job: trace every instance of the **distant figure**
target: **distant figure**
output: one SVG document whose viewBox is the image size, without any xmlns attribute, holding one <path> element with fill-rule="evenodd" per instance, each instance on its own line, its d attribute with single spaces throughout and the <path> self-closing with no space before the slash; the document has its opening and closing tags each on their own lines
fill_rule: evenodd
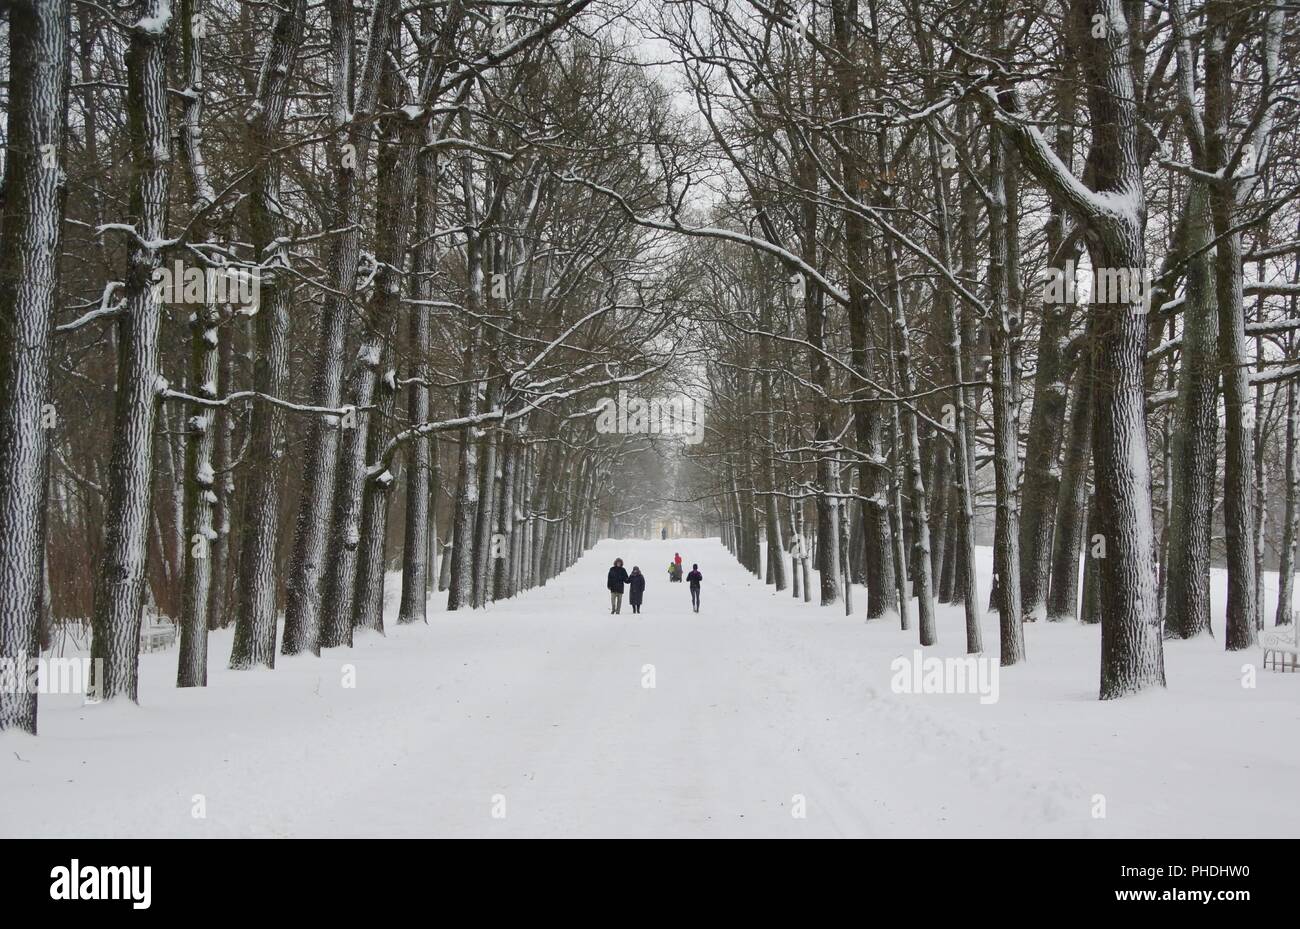
<svg viewBox="0 0 1300 929">
<path fill-rule="evenodd" d="M 629 591 L 630 595 L 629 600 L 634 614 L 639 614 L 642 603 L 646 580 L 645 576 L 641 573 L 638 566 L 634 566 L 629 579 Z"/>
<path fill-rule="evenodd" d="M 667 528 L 663 527 L 661 530 L 661 540 L 666 540 L 667 536 Z"/>
<path fill-rule="evenodd" d="M 621 605 L 624 587 L 630 579 L 628 573 L 624 568 L 622 558 L 617 558 L 608 573 L 607 585 L 611 595 L 611 614 L 621 613 Z"/>
<path fill-rule="evenodd" d="M 699 613 L 700 595 L 700 585 L 702 580 L 702 576 L 698 569 L 698 564 L 693 564 L 691 572 L 687 575 L 694 612 Z"/>
</svg>

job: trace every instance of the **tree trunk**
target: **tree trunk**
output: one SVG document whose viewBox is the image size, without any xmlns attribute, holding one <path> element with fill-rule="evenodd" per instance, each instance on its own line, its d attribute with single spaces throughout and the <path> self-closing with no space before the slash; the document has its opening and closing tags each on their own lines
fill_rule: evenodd
<svg viewBox="0 0 1300 929">
<path fill-rule="evenodd" d="M 406 497 L 401 596 L 397 623 L 427 622 L 428 579 L 432 571 L 432 555 L 436 538 L 436 492 L 431 469 L 436 438 L 420 437 L 407 444 Z M 420 301 L 432 300 L 435 294 L 434 277 L 437 269 L 436 216 L 438 171 L 435 148 L 425 148 L 417 156 L 416 245 L 413 260 L 414 294 Z M 408 420 L 413 425 L 430 419 L 430 355 L 432 350 L 431 307 L 414 305 L 409 308 L 409 350 L 414 354 L 407 397 Z"/>
<path fill-rule="evenodd" d="M 1047 618 L 1050 622 L 1074 619 L 1078 616 L 1079 598 L 1080 558 L 1087 526 L 1089 508 L 1087 479 L 1091 455 L 1093 378 L 1090 337 L 1081 357 L 1076 363 L 1075 384 L 1070 413 L 1069 436 L 1065 449 L 1057 510 L 1060 515 L 1055 526 Z"/>
<path fill-rule="evenodd" d="M 6 171 L 0 217 L 0 661 L 13 662 L 20 679 L 26 680 L 28 660 L 39 657 L 39 628 L 43 602 L 49 431 L 43 422 L 49 397 L 50 329 L 59 292 L 59 256 L 66 186 L 65 138 L 69 80 L 70 21 L 68 0 L 11 3 L 8 24 L 9 60 Z M 0 731 L 13 728 L 37 733 L 37 695 L 24 687 L 0 688 Z"/>
<path fill-rule="evenodd" d="M 165 46 L 169 18 L 167 0 L 142 0 L 131 7 L 135 19 L 163 25 L 159 29 L 134 28 L 128 41 L 126 105 L 132 156 L 132 180 L 129 213 L 136 221 L 127 261 L 124 310 L 117 318 L 118 364 L 114 403 L 113 445 L 109 469 L 105 546 L 95 596 L 91 658 L 103 661 L 99 691 L 106 700 L 122 695 L 137 701 L 139 634 L 146 584 L 145 571 L 153 472 L 153 444 L 158 407 L 161 306 L 152 279 L 161 257 L 155 244 L 165 238 L 170 159 Z"/>
<path fill-rule="evenodd" d="M 216 439 L 214 407 L 196 405 L 186 425 L 183 553 L 184 573 L 181 605 L 177 687 L 206 686 L 211 570 L 211 550 L 216 534 L 213 528 L 215 476 L 212 465 Z M 202 142 L 203 99 L 202 0 L 181 0 L 181 16 L 187 85 L 180 136 L 191 187 L 191 196 L 196 209 L 205 209 L 215 198 L 207 173 Z M 197 309 L 191 322 L 192 334 L 190 373 L 195 395 L 214 401 L 218 397 L 220 309 L 206 287 L 204 305 Z M 201 221 L 192 229 L 197 238 L 206 238 L 207 221 Z"/>
<path fill-rule="evenodd" d="M 216 409 L 214 421 L 215 440 L 213 454 L 213 467 L 215 478 L 213 488 L 216 498 L 213 514 L 213 528 L 215 535 L 210 546 L 211 578 L 209 588 L 208 629 L 225 628 L 230 622 L 228 603 L 231 567 L 230 562 L 234 482 L 231 448 L 234 419 L 228 406 Z M 234 375 L 234 348 L 232 342 L 235 333 L 231 329 L 218 342 L 218 395 L 225 398 L 233 391 Z"/>
<path fill-rule="evenodd" d="M 1018 182 L 1014 154 L 1005 145 L 1001 131 L 994 126 L 990 138 L 990 204 L 989 208 L 991 323 L 995 490 L 997 506 L 994 551 L 994 572 L 1000 588 L 997 603 L 1000 633 L 1000 665 L 1009 666 L 1025 660 L 1020 574 L 1018 490 L 1019 480 L 1018 378 L 1015 344 L 1020 324 L 1018 261 Z"/>
<path fill-rule="evenodd" d="M 945 563 L 951 558 L 955 572 L 957 557 L 973 566 L 975 557 L 974 494 L 975 478 L 971 464 L 969 413 L 965 386 L 967 346 L 956 300 L 950 288 L 944 286 L 938 295 L 940 325 L 946 324 L 949 354 L 950 372 L 954 385 L 951 396 L 952 420 L 951 447 L 940 437 L 935 438 L 938 454 L 951 455 L 951 466 L 956 476 L 951 494 L 940 484 L 932 488 L 934 493 L 949 495 L 956 506 L 953 520 L 954 536 L 945 554 Z M 952 263 L 952 250 L 948 229 L 947 183 L 943 176 L 934 137 L 930 134 L 929 145 L 938 214 L 939 259 L 947 266 Z M 983 651 L 977 579 L 975 571 L 966 571 L 961 578 L 962 584 L 959 595 L 964 605 L 967 651 L 971 655 Z M 950 601 L 955 600 L 959 592 L 950 587 Z"/>
<path fill-rule="evenodd" d="M 1214 236 L 1206 185 L 1194 183 L 1188 193 L 1185 253 L 1192 257 L 1188 265 L 1183 317 L 1183 336 L 1173 442 L 1172 496 L 1169 515 L 1169 554 L 1165 622 L 1170 633 L 1184 639 L 1211 631 L 1210 598 L 1211 533 L 1217 451 L 1218 362 L 1216 345 L 1218 336 L 1212 256 L 1206 249 Z"/>
<path fill-rule="evenodd" d="M 280 203 L 280 160 L 265 153 L 277 147 L 289 87 L 304 27 L 306 0 L 297 0 L 278 16 L 262 69 L 248 130 L 248 151 L 260 153 L 251 179 L 250 218 L 254 248 L 264 268 L 257 317 L 257 358 L 254 365 L 254 387 L 263 396 L 282 397 L 287 377 L 288 332 L 295 280 L 287 273 L 290 261 L 285 218 Z M 277 406 L 259 399 L 253 405 L 246 465 L 248 476 L 241 525 L 241 543 L 236 590 L 238 605 L 230 668 L 246 669 L 256 665 L 274 666 L 276 630 L 276 553 L 279 523 L 279 463 L 284 451 L 284 412 Z"/>
<path fill-rule="evenodd" d="M 324 297 L 312 385 L 312 401 L 320 406 L 338 407 L 342 400 L 348 327 L 353 314 L 362 225 L 362 194 L 373 132 L 368 119 L 376 108 L 385 58 L 391 41 L 393 0 L 377 0 L 358 89 L 354 87 L 355 22 L 352 0 L 329 0 L 331 47 L 331 109 L 336 143 L 326 146 L 334 176 L 334 198 L 327 208 L 326 222 L 341 231 L 332 238 L 328 260 L 331 290 Z M 336 508 L 335 491 L 348 482 L 337 475 L 343 445 L 352 447 L 345 425 L 333 417 L 313 417 L 308 427 L 302 489 L 299 500 L 286 589 L 285 627 L 282 647 L 285 654 L 319 653 L 322 622 L 331 623 L 330 643 L 340 645 L 347 616 L 322 617 L 320 610 L 326 571 L 331 555 L 326 550 Z"/>
<path fill-rule="evenodd" d="M 1300 465 L 1297 461 L 1297 450 L 1300 445 L 1300 403 L 1297 399 L 1297 388 L 1295 382 L 1287 384 L 1287 419 L 1285 453 L 1285 509 L 1283 522 L 1279 569 L 1279 592 L 1274 625 L 1286 625 L 1292 622 L 1297 512 L 1297 485 L 1300 480 Z"/>
<path fill-rule="evenodd" d="M 1091 312 L 1096 335 L 1095 370 L 1107 376 L 1095 378 L 1093 435 L 1098 531 L 1105 539 L 1106 557 L 1099 560 L 1099 598 L 1102 623 L 1101 699 L 1114 699 L 1164 684 L 1163 652 L 1155 584 L 1150 469 L 1145 417 L 1144 371 L 1146 362 L 1147 324 L 1144 308 L 1123 297 L 1094 301 Z M 1086 188 L 1067 172 L 1042 139 L 1009 114 L 1010 94 L 998 100 L 999 122 L 1012 133 L 1026 165 L 1053 195 L 1067 204 L 1083 223 L 1092 266 L 1128 277 L 1146 274 L 1147 263 L 1143 235 L 1146 213 L 1133 63 L 1142 40 L 1140 22 L 1131 30 L 1122 0 L 1081 0 L 1076 10 L 1082 23 L 1098 17 L 1106 24 L 1105 38 L 1080 44 L 1093 143 L 1088 156 L 1088 177 L 1097 191 Z"/>
</svg>

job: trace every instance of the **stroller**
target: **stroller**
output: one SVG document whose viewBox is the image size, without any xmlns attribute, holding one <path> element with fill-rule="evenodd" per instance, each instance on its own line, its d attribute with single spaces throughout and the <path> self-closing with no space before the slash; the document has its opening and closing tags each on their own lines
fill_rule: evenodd
<svg viewBox="0 0 1300 929">
<path fill-rule="evenodd" d="M 668 570 L 670 582 L 681 582 L 683 578 L 683 573 L 681 565 L 674 563 L 670 563 Z"/>
</svg>

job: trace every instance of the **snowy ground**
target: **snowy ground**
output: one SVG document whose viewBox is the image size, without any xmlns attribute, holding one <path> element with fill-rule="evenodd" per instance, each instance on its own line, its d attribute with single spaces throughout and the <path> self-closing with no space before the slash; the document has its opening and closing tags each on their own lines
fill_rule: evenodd
<svg viewBox="0 0 1300 929">
<path fill-rule="evenodd" d="M 997 703 L 982 703 L 975 694 L 910 695 L 891 692 L 891 659 L 912 654 L 916 637 L 893 622 L 863 623 L 864 594 L 858 590 L 854 618 L 773 592 L 741 569 L 716 540 L 606 541 L 547 587 L 484 611 L 446 614 L 439 596 L 429 625 L 361 637 L 355 649 L 281 661 L 274 673 L 225 671 L 230 634 L 214 634 L 209 688 L 175 690 L 175 650 L 141 657 L 141 705 L 83 706 L 75 696 L 41 697 L 40 736 L 0 734 L 0 835 L 86 836 L 540 836 L 1300 836 L 1300 674 L 1259 673 L 1256 688 L 1243 687 L 1243 664 L 1260 664 L 1259 650 L 1226 655 L 1219 640 L 1167 643 L 1168 690 L 1122 701 L 1097 702 L 1099 630 L 1072 624 L 1026 626 L 1028 664 L 1000 672 Z M 645 613 L 610 616 L 603 573 L 617 554 L 649 575 Z M 668 584 L 664 568 L 675 551 L 702 565 L 704 611 L 692 614 L 685 585 Z M 960 609 L 941 609 L 938 655 L 961 655 L 965 643 Z M 996 657 L 996 615 L 984 620 L 985 643 Z M 1215 573 L 1216 618 L 1222 616 L 1222 574 Z"/>
</svg>

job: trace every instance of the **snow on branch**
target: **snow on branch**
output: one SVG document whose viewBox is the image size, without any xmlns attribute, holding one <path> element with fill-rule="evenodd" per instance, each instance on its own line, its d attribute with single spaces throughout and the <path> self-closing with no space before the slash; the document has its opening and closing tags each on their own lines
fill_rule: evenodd
<svg viewBox="0 0 1300 929">
<path fill-rule="evenodd" d="M 330 407 L 296 403 L 253 390 L 238 391 L 223 398 L 209 398 L 193 395 L 163 385 L 159 391 L 160 398 L 164 400 L 177 400 L 207 407 L 226 407 L 237 401 L 252 400 L 261 400 L 284 409 L 297 412 L 342 417 L 354 412 L 373 410 L 373 406 L 352 406 Z"/>
<path fill-rule="evenodd" d="M 55 327 L 55 333 L 64 333 L 74 331 L 98 319 L 112 318 L 118 315 L 126 305 L 126 301 L 122 298 L 110 304 L 110 299 L 116 291 L 124 286 L 121 281 L 110 281 L 105 286 L 98 307 L 71 322 Z"/>
</svg>

